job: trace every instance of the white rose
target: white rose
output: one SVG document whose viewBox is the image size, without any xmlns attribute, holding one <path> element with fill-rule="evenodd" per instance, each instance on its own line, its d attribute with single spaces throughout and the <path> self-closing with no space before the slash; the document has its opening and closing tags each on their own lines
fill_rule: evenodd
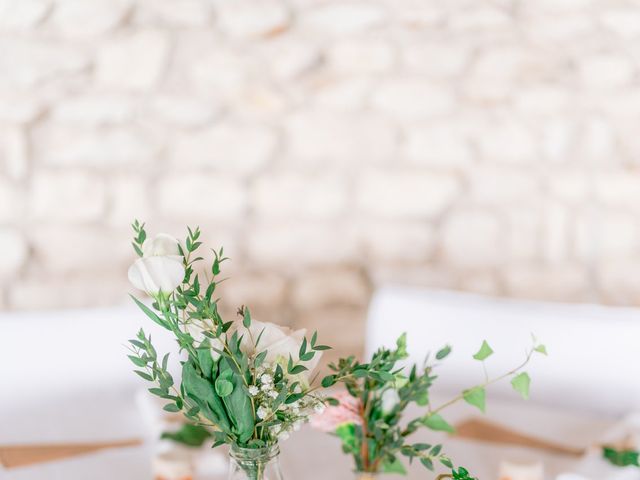
<svg viewBox="0 0 640 480">
<path fill-rule="evenodd" d="M 159 234 L 152 240 L 145 242 L 143 249 L 143 257 L 138 259 L 128 270 L 128 277 L 131 283 L 137 288 L 144 291 L 153 296 L 162 293 L 166 294 L 172 292 L 181 284 L 184 277 L 185 271 L 179 249 L 178 240 L 166 234 Z"/>
<path fill-rule="evenodd" d="M 385 413 L 389 413 L 399 403 L 400 399 L 398 393 L 395 389 L 387 389 L 382 393 L 381 400 L 382 411 Z"/>
<path fill-rule="evenodd" d="M 250 356 L 266 350 L 267 352 L 264 361 L 270 363 L 276 362 L 285 365 L 288 360 L 290 355 L 296 363 L 300 363 L 307 367 L 308 370 L 302 373 L 302 379 L 307 380 L 309 376 L 317 366 L 323 353 L 318 351 L 311 360 L 299 362 L 298 360 L 299 350 L 306 332 L 305 328 L 295 331 L 288 328 L 279 326 L 272 323 L 262 322 L 252 319 L 250 327 L 247 329 L 242 325 L 238 327 L 238 334 L 243 336 L 241 346 L 241 350 Z M 260 335 L 260 340 L 256 349 L 255 343 Z M 311 350 L 309 346 L 308 351 Z"/>
</svg>

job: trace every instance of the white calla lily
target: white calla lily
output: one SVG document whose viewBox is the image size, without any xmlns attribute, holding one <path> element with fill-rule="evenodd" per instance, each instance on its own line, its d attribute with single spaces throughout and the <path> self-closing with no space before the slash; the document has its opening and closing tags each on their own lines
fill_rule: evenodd
<svg viewBox="0 0 640 480">
<path fill-rule="evenodd" d="M 140 258 L 128 269 L 128 277 L 131 283 L 137 288 L 146 291 L 149 295 L 167 294 L 172 292 L 181 284 L 185 274 L 185 269 L 181 260 L 167 256 L 155 256 L 146 258 Z"/>
</svg>

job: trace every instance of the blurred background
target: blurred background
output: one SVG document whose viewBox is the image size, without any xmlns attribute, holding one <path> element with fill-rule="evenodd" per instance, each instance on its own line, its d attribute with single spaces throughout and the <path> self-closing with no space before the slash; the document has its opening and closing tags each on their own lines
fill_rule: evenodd
<svg viewBox="0 0 640 480">
<path fill-rule="evenodd" d="M 201 226 L 206 246 L 223 246 L 232 260 L 227 266 L 222 302 L 230 313 L 240 304 L 251 305 L 255 318 L 317 329 L 339 354 L 361 351 L 367 303 L 375 285 L 392 282 L 521 298 L 628 305 L 640 304 L 640 151 L 639 120 L 640 9 L 634 1 L 540 0 L 385 0 L 370 1 L 252 0 L 0 0 L 0 307 L 6 311 L 116 305 L 128 302 L 126 270 L 135 257 L 129 243 L 133 218 L 146 221 L 150 235 L 163 231 L 183 238 L 186 224 Z"/>
</svg>

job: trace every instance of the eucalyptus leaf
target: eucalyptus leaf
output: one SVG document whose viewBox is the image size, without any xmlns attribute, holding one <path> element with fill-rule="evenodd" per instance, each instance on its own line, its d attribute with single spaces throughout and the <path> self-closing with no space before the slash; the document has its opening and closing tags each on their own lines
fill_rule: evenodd
<svg viewBox="0 0 640 480">
<path fill-rule="evenodd" d="M 436 358 L 437 360 L 441 360 L 445 358 L 451 353 L 452 349 L 451 345 L 446 345 L 445 347 L 440 350 L 436 353 Z"/>
<path fill-rule="evenodd" d="M 215 390 L 219 397 L 223 398 L 231 394 L 234 388 L 234 384 L 229 381 L 222 378 L 218 378 L 215 383 Z"/>
</svg>

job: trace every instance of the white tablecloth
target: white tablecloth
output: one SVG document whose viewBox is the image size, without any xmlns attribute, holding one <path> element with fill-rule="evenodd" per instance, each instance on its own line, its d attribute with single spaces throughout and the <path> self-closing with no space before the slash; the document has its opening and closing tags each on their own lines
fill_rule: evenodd
<svg viewBox="0 0 640 480">
<path fill-rule="evenodd" d="M 52 406 L 60 413 L 57 419 L 46 418 L 46 413 L 40 414 L 26 405 L 24 410 L 4 419 L 0 434 L 0 444 L 35 442 L 74 441 L 98 441 L 147 436 L 149 432 L 136 409 L 117 411 L 104 411 L 104 416 L 94 414 L 101 406 L 77 400 Z M 151 480 L 151 460 L 153 449 L 153 440 L 149 438 L 142 447 L 109 450 L 65 460 L 0 472 L 0 479 L 15 480 Z M 489 401 L 487 417 L 508 426 L 539 437 L 577 447 L 585 446 L 601 437 L 611 426 L 610 421 L 601 421 L 571 412 L 548 409 L 517 401 L 512 403 Z M 526 461 L 541 460 L 545 466 L 548 480 L 554 479 L 557 474 L 579 468 L 579 459 L 516 447 L 449 438 L 444 434 L 424 431 L 415 436 L 415 441 L 442 442 L 455 463 L 466 467 L 482 480 L 496 480 L 499 460 Z M 351 479 L 351 459 L 341 454 L 338 439 L 306 427 L 281 444 L 283 470 L 287 479 Z M 447 411 L 446 417 L 453 423 L 477 414 L 472 407 L 460 403 Z M 409 479 L 431 478 L 417 462 L 410 470 Z M 596 476 L 592 480 L 605 480 Z"/>
</svg>

